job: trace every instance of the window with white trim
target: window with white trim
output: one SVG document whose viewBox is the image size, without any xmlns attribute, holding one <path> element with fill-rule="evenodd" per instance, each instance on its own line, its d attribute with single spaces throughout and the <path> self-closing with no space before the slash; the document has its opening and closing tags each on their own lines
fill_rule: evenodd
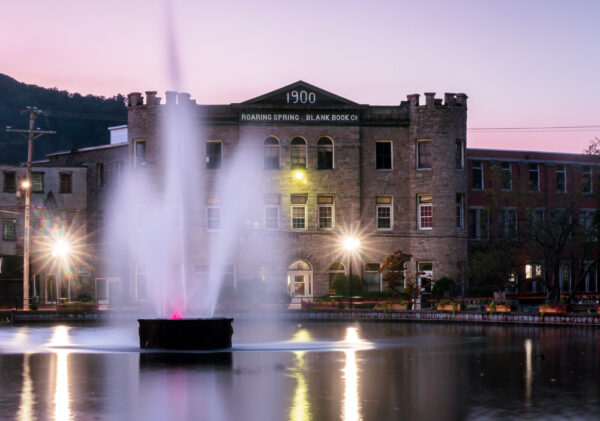
<svg viewBox="0 0 600 421">
<path fill-rule="evenodd" d="M 221 229 L 221 215 L 220 198 L 210 197 L 207 200 L 207 207 L 206 211 L 207 221 L 207 231 L 216 231 Z"/>
<path fill-rule="evenodd" d="M 3 231 L 2 236 L 3 240 L 8 241 L 15 241 L 16 239 L 16 221 L 13 219 L 8 219 L 3 221 Z"/>
<path fill-rule="evenodd" d="M 144 139 L 139 139 L 134 141 L 134 167 L 137 168 L 142 166 L 146 164 L 146 143 Z"/>
<path fill-rule="evenodd" d="M 432 195 L 428 194 L 422 194 L 417 196 L 417 202 L 418 230 L 429 230 L 433 228 L 433 214 Z"/>
<path fill-rule="evenodd" d="M 392 230 L 393 217 L 392 196 L 386 195 L 378 195 L 376 198 L 376 224 L 377 230 Z"/>
<path fill-rule="evenodd" d="M 431 140 L 422 139 L 417 141 L 417 169 L 432 169 L 432 157 L 431 144 L 432 146 Z"/>
<path fill-rule="evenodd" d="M 279 230 L 280 201 L 280 196 L 276 194 L 269 194 L 264 196 L 265 210 L 265 220 L 264 225 L 267 230 Z"/>
<path fill-rule="evenodd" d="M 11 193 L 16 192 L 17 188 L 16 176 L 16 172 L 8 171 L 4 171 L 3 176 L 4 174 L 4 180 L 3 191 L 5 192 L 9 192 Z"/>
<path fill-rule="evenodd" d="M 484 190 L 484 182 L 483 161 L 473 161 L 472 166 L 472 186 L 473 190 Z"/>
<path fill-rule="evenodd" d="M 517 235 L 517 210 L 513 208 L 504 208 L 499 211 L 498 216 L 498 235 L 505 238 L 516 239 Z"/>
<path fill-rule="evenodd" d="M 585 277 L 584 284 L 584 292 L 598 292 L 597 272 L 597 268 L 594 263 L 595 262 L 589 261 L 585 261 L 584 264 L 584 271 L 587 272 Z"/>
<path fill-rule="evenodd" d="M 465 151 L 464 145 L 464 141 L 462 140 L 456 140 L 455 159 L 455 168 L 458 169 L 464 169 L 464 149 Z"/>
<path fill-rule="evenodd" d="M 531 191 L 535 191 L 539 192 L 540 190 L 540 186 L 539 165 L 537 164 L 530 164 L 529 167 L 529 190 Z"/>
<path fill-rule="evenodd" d="M 382 279 L 380 271 L 381 265 L 380 263 L 366 263 L 364 271 L 364 281 L 367 291 L 381 291 L 382 287 Z"/>
<path fill-rule="evenodd" d="M 465 195 L 462 193 L 457 193 L 456 196 L 456 228 L 461 229 L 465 228 L 464 227 L 464 201 Z"/>
<path fill-rule="evenodd" d="M 34 193 L 43 193 L 44 191 L 44 173 L 42 172 L 33 172 L 32 174 L 31 187 L 31 191 Z"/>
<path fill-rule="evenodd" d="M 571 266 L 570 262 L 561 262 L 559 272 L 559 287 L 561 292 L 571 292 Z"/>
<path fill-rule="evenodd" d="M 270 136 L 265 139 L 264 144 L 264 169 L 280 169 L 280 144 L 278 139 L 273 136 Z"/>
<path fill-rule="evenodd" d="M 328 273 L 329 279 L 329 289 L 334 292 L 334 285 L 336 280 L 340 278 L 344 278 L 346 276 L 345 265 L 340 262 L 335 262 L 330 265 Z"/>
<path fill-rule="evenodd" d="M 579 211 L 579 222 L 581 231 L 583 236 L 586 241 L 597 241 L 597 232 L 596 228 L 594 224 L 594 218 L 595 210 L 587 210 L 583 209 Z"/>
<path fill-rule="evenodd" d="M 556 168 L 556 192 L 561 193 L 566 193 L 567 191 L 567 186 L 566 167 L 563 165 L 557 165 Z"/>
<path fill-rule="evenodd" d="M 487 239 L 489 234 L 489 218 L 487 209 L 481 208 L 469 208 L 469 238 L 474 239 Z"/>
<path fill-rule="evenodd" d="M 291 169 L 306 169 L 307 163 L 307 149 L 306 140 L 300 137 L 294 137 L 291 141 Z"/>
<path fill-rule="evenodd" d="M 508 191 L 512 189 L 512 164 L 508 162 L 505 162 L 501 163 L 501 189 L 504 191 Z"/>
<path fill-rule="evenodd" d="M 525 267 L 526 290 L 530 293 L 534 293 L 543 292 L 544 287 L 543 282 L 544 275 L 543 270 L 543 266 L 538 263 L 527 263 Z"/>
<path fill-rule="evenodd" d="M 307 228 L 306 217 L 306 213 L 307 195 L 303 194 L 292 194 L 291 197 L 291 228 L 294 230 L 304 230 Z"/>
<path fill-rule="evenodd" d="M 319 195 L 317 199 L 318 205 L 318 229 L 333 229 L 335 220 L 334 215 L 334 211 L 333 196 L 323 195 Z"/>
<path fill-rule="evenodd" d="M 429 261 L 424 262 L 420 261 L 422 262 L 417 262 L 417 287 L 421 292 L 430 291 L 432 286 L 433 274 L 433 263 Z"/>
</svg>

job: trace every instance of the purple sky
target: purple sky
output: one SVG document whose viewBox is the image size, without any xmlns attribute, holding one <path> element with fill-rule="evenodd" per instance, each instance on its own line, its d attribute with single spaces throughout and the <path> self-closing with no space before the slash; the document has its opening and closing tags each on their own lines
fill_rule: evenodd
<svg viewBox="0 0 600 421">
<path fill-rule="evenodd" d="M 467 145 L 477 147 L 580 152 L 589 141 L 600 134 L 600 26 L 600 1 L 503 0 L 495 2 L 482 0 L 464 1 L 335 1 L 171 1 L 174 43 L 169 43 L 166 2 L 161 0 L 41 1 L 3 0 L 0 5 L 0 71 L 24 82 L 76 92 L 108 96 L 136 91 L 173 89 L 171 71 L 180 69 L 180 88 L 191 93 L 198 103 L 237 103 L 301 79 L 359 103 L 397 105 L 407 94 L 434 91 L 442 98 L 444 92 L 466 92 L 469 96 L 469 128 L 508 127 L 599 126 L 590 130 L 485 133 L 470 130 Z M 170 56 L 179 58 L 179 66 L 168 66 Z"/>
</svg>

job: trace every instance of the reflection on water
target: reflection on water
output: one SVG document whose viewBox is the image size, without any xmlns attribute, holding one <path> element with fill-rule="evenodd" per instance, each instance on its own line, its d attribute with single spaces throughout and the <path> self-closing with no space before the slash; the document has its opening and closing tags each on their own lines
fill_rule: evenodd
<svg viewBox="0 0 600 421">
<path fill-rule="evenodd" d="M 69 380 L 68 363 L 68 357 L 69 351 L 65 349 L 54 348 L 56 369 L 56 378 L 54 400 L 54 415 L 53 419 L 56 421 L 68 421 L 73 419 L 70 407 Z M 69 328 L 65 326 L 56 326 L 52 336 L 48 344 L 49 347 L 57 347 L 66 346 L 71 344 L 69 337 Z"/>
<path fill-rule="evenodd" d="M 294 390 L 292 400 L 292 405 L 290 411 L 290 421 L 308 421 L 312 419 L 310 404 L 308 397 L 308 388 L 304 372 L 305 368 L 305 364 L 304 357 L 307 351 L 293 351 L 295 358 L 295 364 L 290 370 L 290 376 L 296 380 L 296 384 Z M 309 332 L 305 329 L 300 329 L 293 337 L 290 342 L 310 342 L 312 338 Z"/>
<path fill-rule="evenodd" d="M 344 350 L 346 361 L 343 371 L 344 389 L 344 400 L 342 418 L 345 421 L 351 421 L 362 420 L 361 410 L 359 401 L 358 390 L 359 381 L 357 364 L 356 359 L 356 349 Z M 357 333 L 356 328 L 351 327 L 347 328 L 345 342 L 352 344 L 360 344 L 360 340 Z"/>
<path fill-rule="evenodd" d="M 526 339 L 524 344 L 525 348 L 525 358 L 526 362 L 525 371 L 525 402 L 526 406 L 530 406 L 531 402 L 531 387 L 533 375 L 532 362 L 532 339 Z"/>
<path fill-rule="evenodd" d="M 300 328 L 295 324 L 282 322 L 278 335 L 263 335 L 260 343 L 237 341 L 226 365 L 207 352 L 197 361 L 195 353 L 187 353 L 184 365 L 175 353 L 164 359 L 141 361 L 139 352 L 119 345 L 108 349 L 109 342 L 135 331 L 74 325 L 70 328 L 40 325 L 0 327 L 0 419 L 25 421 L 36 420 L 214 420 L 352 420 L 419 419 L 424 420 L 525 419 L 576 419 L 596 419 L 600 413 L 600 386 L 597 380 L 600 370 L 598 330 L 590 329 L 383 323 L 304 323 Z M 251 338 L 261 325 L 236 326 L 237 331 Z"/>
<path fill-rule="evenodd" d="M 33 393 L 33 388 L 30 370 L 30 362 L 31 354 L 27 352 L 24 356 L 23 369 L 23 382 L 21 392 L 19 409 L 17 415 L 17 419 L 20 421 L 29 421 L 34 419 L 33 408 L 35 401 Z"/>
</svg>

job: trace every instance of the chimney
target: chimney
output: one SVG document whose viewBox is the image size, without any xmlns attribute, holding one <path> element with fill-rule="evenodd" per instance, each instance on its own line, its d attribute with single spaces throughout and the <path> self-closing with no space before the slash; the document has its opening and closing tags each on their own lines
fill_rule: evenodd
<svg viewBox="0 0 600 421">
<path fill-rule="evenodd" d="M 419 99 L 420 95 L 418 94 L 410 94 L 412 95 L 407 95 L 407 98 L 410 105 L 410 107 L 415 107 L 419 105 Z"/>
<path fill-rule="evenodd" d="M 444 98 L 445 105 L 449 106 L 453 106 L 455 102 L 455 94 L 453 93 L 445 93 L 445 100 Z"/>
<path fill-rule="evenodd" d="M 433 92 L 426 92 L 424 94 L 426 98 L 426 104 L 427 108 L 433 108 L 435 104 L 435 93 Z"/>
<path fill-rule="evenodd" d="M 185 93 L 183 92 L 178 94 L 178 104 L 180 105 L 189 104 L 191 96 L 189 93 Z"/>
<path fill-rule="evenodd" d="M 457 105 L 461 105 L 465 107 L 467 106 L 467 100 L 468 96 L 466 94 L 462 93 L 458 93 L 457 95 L 456 93 L 456 103 Z"/>
<path fill-rule="evenodd" d="M 169 105 L 175 105 L 177 102 L 177 92 L 175 91 L 167 91 L 165 92 L 166 100 L 166 104 Z"/>
<path fill-rule="evenodd" d="M 156 96 L 157 92 L 155 91 L 146 91 L 146 105 L 148 106 L 152 106 L 156 104 Z"/>
<path fill-rule="evenodd" d="M 128 99 L 128 106 L 132 108 L 136 108 L 141 98 L 141 93 L 137 92 L 133 92 L 127 95 Z"/>
</svg>

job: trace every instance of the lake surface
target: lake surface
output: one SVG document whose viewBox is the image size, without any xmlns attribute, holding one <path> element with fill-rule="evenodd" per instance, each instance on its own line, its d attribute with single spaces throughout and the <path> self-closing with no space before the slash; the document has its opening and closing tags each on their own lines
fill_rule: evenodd
<svg viewBox="0 0 600 421">
<path fill-rule="evenodd" d="M 138 351 L 137 325 L 101 326 L 75 325 L 37 325 L 5 326 L 0 328 L 0 418 L 22 420 L 351 420 L 599 419 L 600 415 L 600 330 L 588 328 L 521 327 L 368 322 L 336 323 L 247 322 L 234 321 L 233 352 L 209 353 L 159 353 Z"/>
</svg>

